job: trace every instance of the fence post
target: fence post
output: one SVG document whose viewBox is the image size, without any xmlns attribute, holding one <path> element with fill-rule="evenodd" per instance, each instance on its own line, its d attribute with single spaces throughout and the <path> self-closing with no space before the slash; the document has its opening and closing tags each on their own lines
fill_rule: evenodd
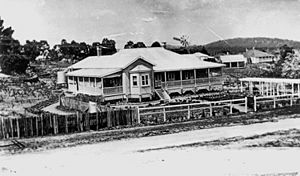
<svg viewBox="0 0 300 176">
<path fill-rule="evenodd" d="M 65 133 L 68 133 L 68 120 L 66 115 L 64 116 L 65 118 Z"/>
<path fill-rule="evenodd" d="M 2 118 L 2 127 L 4 138 L 5 139 L 9 138 L 8 137 L 7 134 L 7 130 L 5 120 L 2 116 L 1 120 Z"/>
<path fill-rule="evenodd" d="M 230 100 L 230 105 L 229 109 L 230 107 L 230 112 L 228 113 L 232 114 L 233 112 L 232 100 L 231 102 Z"/>
<path fill-rule="evenodd" d="M 137 123 L 140 124 L 141 123 L 140 118 L 140 110 L 138 106 L 137 107 Z"/>
<path fill-rule="evenodd" d="M 3 117 L 0 117 L 1 119 L 1 131 L 3 139 L 5 139 L 4 128 L 3 121 Z"/>
<path fill-rule="evenodd" d="M 98 132 L 99 128 L 99 122 L 98 115 L 99 117 L 98 111 L 97 109 L 96 116 L 96 129 Z"/>
<path fill-rule="evenodd" d="M 111 127 L 112 126 L 111 119 L 111 110 L 110 107 L 107 111 L 107 127 Z"/>
<path fill-rule="evenodd" d="M 257 110 L 257 107 L 256 96 L 253 97 L 254 101 L 254 112 L 258 111 Z"/>
<path fill-rule="evenodd" d="M 13 139 L 14 135 L 14 130 L 13 125 L 12 118 L 9 118 L 10 125 L 11 129 L 11 136 Z"/>
<path fill-rule="evenodd" d="M 77 131 L 80 132 L 81 131 L 80 128 L 79 113 L 79 111 L 76 111 L 76 117 Z"/>
<path fill-rule="evenodd" d="M 245 111 L 244 109 L 245 113 L 247 113 L 248 109 L 248 97 L 245 97 Z"/>
<path fill-rule="evenodd" d="M 43 136 L 43 130 L 44 132 L 43 127 L 43 114 L 40 115 L 41 121 L 41 136 Z"/>
<path fill-rule="evenodd" d="M 85 122 L 86 124 L 86 129 L 85 127 L 86 131 L 88 131 L 90 130 L 90 115 L 88 111 L 86 114 Z"/>
<path fill-rule="evenodd" d="M 3 128 L 4 139 L 7 139 L 8 138 L 7 133 L 6 123 L 4 118 L 2 118 L 2 123 L 3 127 L 2 130 Z"/>
<path fill-rule="evenodd" d="M 276 97 L 274 95 L 273 100 L 273 107 L 275 110 L 276 106 Z"/>
<path fill-rule="evenodd" d="M 38 125 L 38 117 L 34 118 L 36 119 L 36 135 L 39 136 L 39 131 L 38 128 L 39 130 Z"/>
<path fill-rule="evenodd" d="M 210 108 L 209 106 L 210 110 L 210 115 L 212 118 L 213 114 L 213 110 L 211 102 L 210 104 Z"/>
<path fill-rule="evenodd" d="M 30 121 L 31 133 L 31 137 L 33 137 L 33 118 L 31 116 Z"/>
<path fill-rule="evenodd" d="M 294 105 L 293 104 L 293 95 L 292 93 L 290 100 L 290 106 Z"/>
<path fill-rule="evenodd" d="M 17 118 L 16 120 L 17 126 L 17 137 L 20 138 L 20 134 L 19 123 L 19 119 L 21 118 Z"/>
<path fill-rule="evenodd" d="M 54 136 L 56 133 L 56 123 L 57 125 L 56 120 L 56 115 L 54 115 L 52 116 L 53 122 L 53 130 Z"/>
<path fill-rule="evenodd" d="M 191 114 L 190 105 L 188 105 L 188 112 L 187 119 L 190 119 Z"/>
<path fill-rule="evenodd" d="M 58 115 L 56 115 L 55 118 L 55 129 L 57 135 L 58 133 Z"/>
<path fill-rule="evenodd" d="M 166 114 L 165 107 L 163 107 L 163 121 L 166 122 Z"/>
</svg>

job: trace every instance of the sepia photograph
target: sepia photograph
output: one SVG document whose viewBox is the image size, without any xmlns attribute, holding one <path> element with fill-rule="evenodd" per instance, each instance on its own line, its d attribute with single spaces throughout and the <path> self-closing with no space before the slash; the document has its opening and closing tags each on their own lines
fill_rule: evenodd
<svg viewBox="0 0 300 176">
<path fill-rule="evenodd" d="M 300 0 L 0 0 L 0 176 L 82 176 L 86 175 L 175 176 L 300 176 Z"/>
</svg>

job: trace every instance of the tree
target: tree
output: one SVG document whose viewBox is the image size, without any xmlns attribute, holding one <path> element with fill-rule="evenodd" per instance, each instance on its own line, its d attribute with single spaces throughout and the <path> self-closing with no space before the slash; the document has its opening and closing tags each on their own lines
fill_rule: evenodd
<svg viewBox="0 0 300 176">
<path fill-rule="evenodd" d="M 158 41 L 154 41 L 156 42 L 152 43 L 151 47 L 161 47 L 160 43 Z"/>
<path fill-rule="evenodd" d="M 142 42 L 138 42 L 134 44 L 133 47 L 134 48 L 146 48 L 146 45 Z"/>
<path fill-rule="evenodd" d="M 63 45 L 67 44 L 67 40 L 66 39 L 62 39 L 61 41 L 61 45 Z"/>
<path fill-rule="evenodd" d="M 295 78 L 299 79 L 300 77 L 300 58 L 299 54 L 293 54 L 289 53 L 285 58 L 285 60 L 283 64 L 282 65 L 282 69 L 281 76 L 285 78 Z"/>
<path fill-rule="evenodd" d="M 3 25 L 4 20 L 0 19 L 0 64 L 1 70 L 3 73 L 10 74 L 15 73 L 20 74 L 25 73 L 29 63 L 29 61 L 25 56 L 21 55 L 20 56 L 21 46 L 18 40 L 15 40 L 12 36 L 14 32 L 11 27 L 5 28 Z"/>
<path fill-rule="evenodd" d="M 111 55 L 117 52 L 115 45 L 117 43 L 113 40 L 110 40 L 106 38 L 105 37 L 102 41 L 101 46 L 102 46 L 101 50 L 102 49 L 101 55 Z"/>
<path fill-rule="evenodd" d="M 134 42 L 133 41 L 129 41 L 125 44 L 124 49 L 126 49 L 133 48 Z"/>
<path fill-rule="evenodd" d="M 293 47 L 290 47 L 286 44 L 284 45 L 279 48 L 280 50 L 280 58 L 284 59 L 285 58 L 289 55 L 287 54 L 293 54 L 294 52 L 293 51 Z"/>
<path fill-rule="evenodd" d="M 20 52 L 20 45 L 19 41 L 14 39 L 12 36 L 14 32 L 14 30 L 10 27 L 6 28 L 3 26 L 4 22 L 5 21 L 0 18 L 0 54 L 18 53 Z"/>
<path fill-rule="evenodd" d="M 50 47 L 47 41 L 46 40 L 42 40 L 38 42 L 38 41 L 35 40 L 31 41 L 27 40 L 26 42 L 27 43 L 23 45 L 23 53 L 30 61 L 34 61 L 36 58 L 36 57 L 40 55 L 46 59 L 48 59 L 48 55 L 50 48 Z"/>
<path fill-rule="evenodd" d="M 273 76 L 276 77 L 283 77 L 281 76 L 286 75 L 282 73 L 284 72 L 283 67 L 285 65 L 290 61 L 290 58 L 288 59 L 289 61 L 286 62 L 286 58 L 289 57 L 294 54 L 293 48 L 288 46 L 289 45 L 284 45 L 279 48 L 280 50 L 280 56 L 278 61 L 276 61 L 275 65 L 274 63 Z"/>
<path fill-rule="evenodd" d="M 10 54 L 8 55 L 2 55 L 0 58 L 0 62 L 1 68 L 3 73 L 7 74 L 11 74 L 15 73 L 19 74 L 23 74 L 25 73 L 27 68 L 29 64 L 29 60 L 24 56 L 17 54 Z"/>
</svg>

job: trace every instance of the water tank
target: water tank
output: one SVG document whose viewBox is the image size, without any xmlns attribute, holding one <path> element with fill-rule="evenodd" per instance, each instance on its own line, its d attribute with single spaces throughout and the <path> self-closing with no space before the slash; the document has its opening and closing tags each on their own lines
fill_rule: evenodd
<svg viewBox="0 0 300 176">
<path fill-rule="evenodd" d="M 57 84 L 62 84 L 66 83 L 66 75 L 65 71 L 60 71 L 58 72 L 57 73 Z"/>
<path fill-rule="evenodd" d="M 89 113 L 96 113 L 97 111 L 97 103 L 95 102 L 89 101 Z"/>
</svg>

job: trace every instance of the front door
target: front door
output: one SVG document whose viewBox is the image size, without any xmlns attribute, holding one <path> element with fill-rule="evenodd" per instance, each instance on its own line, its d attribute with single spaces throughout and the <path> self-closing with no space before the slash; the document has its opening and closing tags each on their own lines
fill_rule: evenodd
<svg viewBox="0 0 300 176">
<path fill-rule="evenodd" d="M 140 93 L 140 81 L 139 74 L 137 73 L 133 73 L 135 74 L 130 74 L 130 82 L 131 94 L 135 95 L 139 95 Z"/>
</svg>

